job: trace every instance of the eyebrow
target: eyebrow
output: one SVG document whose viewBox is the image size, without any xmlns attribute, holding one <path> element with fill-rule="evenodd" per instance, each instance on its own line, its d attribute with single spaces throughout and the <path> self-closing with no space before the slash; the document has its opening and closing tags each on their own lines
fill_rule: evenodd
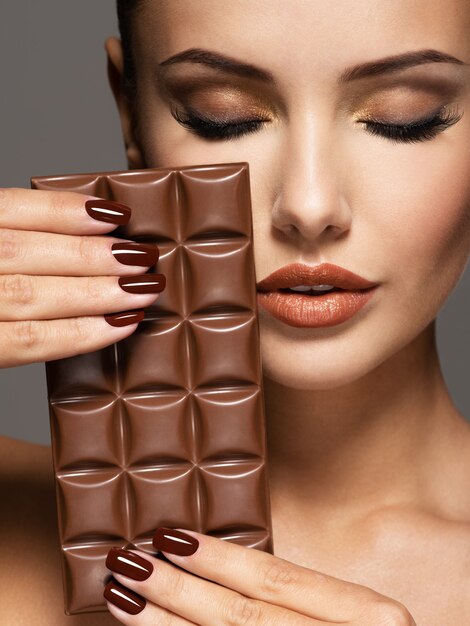
<svg viewBox="0 0 470 626">
<path fill-rule="evenodd" d="M 339 78 L 340 83 L 348 82 L 354 80 L 365 77 L 369 77 L 400 70 L 427 63 L 451 63 L 461 65 L 468 65 L 461 60 L 449 54 L 433 49 L 427 49 L 423 50 L 413 51 L 387 57 L 373 61 L 353 66 L 342 73 Z"/>
<path fill-rule="evenodd" d="M 338 82 L 344 83 L 366 77 L 371 77 L 388 73 L 427 63 L 451 63 L 461 65 L 469 65 L 461 60 L 449 54 L 433 49 L 415 50 L 356 65 L 345 70 L 339 77 Z M 231 57 L 208 50 L 197 48 L 191 48 L 176 54 L 159 63 L 159 67 L 165 67 L 183 62 L 189 62 L 205 65 L 212 68 L 244 77 L 253 78 L 268 83 L 276 83 L 272 73 L 254 65 L 241 62 Z"/>
<path fill-rule="evenodd" d="M 175 54 L 159 64 L 159 68 L 183 62 L 189 62 L 203 64 L 212 68 L 246 77 L 253 78 L 266 82 L 275 82 L 273 74 L 269 72 L 251 64 L 240 62 L 228 56 L 199 48 L 191 48 L 179 53 Z"/>
</svg>

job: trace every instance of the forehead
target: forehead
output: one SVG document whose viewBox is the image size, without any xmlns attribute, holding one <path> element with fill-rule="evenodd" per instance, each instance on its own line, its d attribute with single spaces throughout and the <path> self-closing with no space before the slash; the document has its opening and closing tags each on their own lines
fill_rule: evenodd
<svg viewBox="0 0 470 626">
<path fill-rule="evenodd" d="M 462 0 L 340 0 L 229 0 L 145 0 L 135 26 L 141 54 L 151 51 L 158 61 L 187 48 L 198 47 L 227 53 L 234 57 L 257 59 L 259 64 L 282 73 L 303 70 L 333 72 L 356 62 L 403 52 L 407 50 L 433 47 L 469 61 L 470 54 L 470 0 Z"/>
</svg>

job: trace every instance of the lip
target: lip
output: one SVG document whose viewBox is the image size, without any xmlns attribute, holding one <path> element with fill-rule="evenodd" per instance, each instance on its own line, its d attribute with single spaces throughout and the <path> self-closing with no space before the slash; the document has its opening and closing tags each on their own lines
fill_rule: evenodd
<svg viewBox="0 0 470 626">
<path fill-rule="evenodd" d="M 268 312 L 281 321 L 291 326 L 300 327 L 323 327 L 337 325 L 349 319 L 365 306 L 379 285 L 335 264 L 325 263 L 315 266 L 310 266 L 299 263 L 293 263 L 280 268 L 258 283 L 258 304 Z M 307 295 L 300 293 L 287 293 L 279 290 L 303 284 L 312 285 L 328 284 L 344 290 L 320 295 Z"/>
<path fill-rule="evenodd" d="M 329 263 L 324 263 L 314 266 L 310 266 L 299 263 L 292 263 L 277 270 L 261 281 L 257 285 L 259 291 L 270 291 L 305 284 L 313 285 L 326 284 L 334 285 L 336 287 L 349 290 L 362 289 L 366 289 L 375 286 L 376 284 L 340 266 Z"/>
</svg>

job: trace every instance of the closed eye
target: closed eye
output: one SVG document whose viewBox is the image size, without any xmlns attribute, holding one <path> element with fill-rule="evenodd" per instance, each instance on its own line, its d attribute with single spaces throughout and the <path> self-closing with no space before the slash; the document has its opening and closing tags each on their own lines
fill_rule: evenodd
<svg viewBox="0 0 470 626">
<path fill-rule="evenodd" d="M 199 113 L 195 114 L 192 108 L 186 108 L 186 117 L 182 117 L 176 109 L 172 107 L 171 113 L 176 120 L 182 125 L 187 128 L 189 132 L 208 140 L 221 140 L 236 139 L 244 135 L 257 132 L 260 129 L 261 125 L 270 120 L 257 118 L 231 122 L 220 122 L 207 117 Z"/>
<path fill-rule="evenodd" d="M 429 140 L 456 123 L 462 118 L 463 114 L 453 110 L 441 111 L 426 118 L 405 124 L 387 124 L 374 120 L 358 120 L 359 123 L 363 123 L 368 133 L 386 138 L 394 142 L 415 142 Z M 190 107 L 186 109 L 186 116 L 182 117 L 176 108 L 172 107 L 171 113 L 178 123 L 187 128 L 192 134 L 210 141 L 220 141 L 237 139 L 245 135 L 255 133 L 260 129 L 262 125 L 271 120 L 259 118 L 230 122 L 221 122 L 207 117 L 194 111 Z"/>
</svg>

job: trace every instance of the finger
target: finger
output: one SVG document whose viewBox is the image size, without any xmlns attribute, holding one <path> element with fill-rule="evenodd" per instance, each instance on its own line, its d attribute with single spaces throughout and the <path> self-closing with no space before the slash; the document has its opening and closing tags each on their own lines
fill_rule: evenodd
<svg viewBox="0 0 470 626">
<path fill-rule="evenodd" d="M 136 598 L 133 593 L 115 581 L 111 581 L 106 586 L 104 594 L 107 601 L 107 607 L 111 614 L 123 624 L 149 626 L 156 624 L 170 624 L 173 626 L 197 626 L 195 623 L 173 613 L 164 608 L 151 603 L 142 598 Z M 145 607 L 141 610 L 142 599 L 145 603 Z"/>
<path fill-rule="evenodd" d="M 162 626 L 166 625 L 170 626 L 207 626 L 208 622 L 201 622 L 197 625 L 195 622 L 189 621 L 167 610 L 152 603 L 147 602 L 144 610 L 137 615 L 130 614 L 119 608 L 108 601 L 107 606 L 109 611 L 117 620 L 126 625 L 133 626 Z M 332 622 L 327 622 L 311 619 L 307 622 L 309 626 L 331 626 Z M 282 626 L 295 626 L 299 623 L 295 621 L 289 621 Z M 248 624 L 251 626 L 257 625 L 246 621 L 237 623 L 241 625 Z M 258 626 L 264 626 L 269 622 L 262 622 Z M 236 622 L 231 622 L 229 626 L 234 626 Z M 225 626 L 221 623 L 220 626 Z"/>
<path fill-rule="evenodd" d="M 0 320 L 5 321 L 36 320 L 67 318 L 90 315 L 100 315 L 130 309 L 147 307 L 158 298 L 159 292 L 136 294 L 125 291 L 119 284 L 119 278 L 111 276 L 85 277 L 35 276 L 20 274 L 0 275 Z M 153 289 L 161 289 L 164 280 L 158 278 L 147 286 Z M 154 274 L 145 274 L 148 280 Z M 134 277 L 128 280 L 138 281 L 138 277 Z"/>
<path fill-rule="evenodd" d="M 56 320 L 41 320 L 10 322 L 0 322 L 0 368 L 13 367 L 27 363 L 54 360 L 97 350 L 121 340 L 131 334 L 137 327 L 137 323 L 119 327 L 112 326 L 105 320 L 104 316 L 87 316 Z"/>
<path fill-rule="evenodd" d="M 0 229 L 0 274 L 60 275 L 79 276 L 131 274 L 143 271 L 141 266 L 137 266 L 124 264 L 118 260 L 120 255 L 116 254 L 122 250 L 123 244 L 136 244 L 134 242 L 109 236 L 89 235 L 78 236 L 11 229 Z M 158 247 L 149 244 L 145 247 L 150 251 L 147 256 L 151 257 L 148 267 L 154 264 L 158 256 Z M 112 249 L 113 244 L 119 244 L 116 251 Z"/>
<path fill-rule="evenodd" d="M 180 556 L 162 551 L 169 560 L 195 574 L 253 598 L 291 609 L 313 618 L 329 621 L 347 621 L 355 618 L 373 593 L 368 587 L 335 578 L 326 574 L 298 565 L 260 550 L 247 548 L 228 541 L 184 529 L 175 529 L 198 539 L 199 543 L 197 551 L 188 556 Z M 168 529 L 162 529 L 155 536 L 164 536 L 166 545 L 171 544 L 171 534 L 165 533 Z M 153 545 L 158 549 L 155 540 Z"/>
<path fill-rule="evenodd" d="M 131 615 L 107 601 L 107 606 L 110 613 L 120 622 L 125 625 L 146 626 L 195 626 L 201 626 L 175 615 L 167 610 L 152 604 L 148 603 L 142 614 L 136 615 Z"/>
<path fill-rule="evenodd" d="M 114 219 L 121 222 L 130 220 L 131 208 L 116 202 L 115 211 L 98 210 L 93 213 L 101 219 L 91 217 L 84 206 L 88 200 L 102 200 L 92 196 L 73 192 L 57 191 L 33 190 L 18 188 L 0 188 L 0 228 L 10 228 L 68 234 L 96 234 L 109 232 L 119 225 L 102 219 Z"/>
<path fill-rule="evenodd" d="M 106 564 L 112 569 L 114 578 L 125 587 L 135 592 L 141 597 L 188 620 L 207 626 L 217 626 L 241 624 L 250 624 L 250 626 L 260 626 L 268 623 L 272 626 L 310 626 L 313 622 L 304 616 L 280 607 L 247 597 L 232 590 L 190 574 L 184 570 L 139 551 L 112 551 L 113 559 L 108 558 Z M 129 572 L 129 562 L 133 559 L 132 555 L 139 555 L 154 567 L 150 575 L 146 580 L 136 580 L 117 572 L 124 562 L 124 571 Z"/>
</svg>

